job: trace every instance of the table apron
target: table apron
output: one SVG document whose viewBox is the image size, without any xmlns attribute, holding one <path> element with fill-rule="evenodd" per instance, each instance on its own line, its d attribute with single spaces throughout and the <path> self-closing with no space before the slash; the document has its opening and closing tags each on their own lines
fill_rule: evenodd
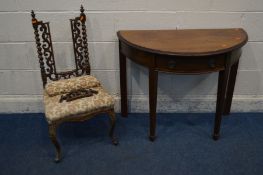
<svg viewBox="0 0 263 175">
<path fill-rule="evenodd" d="M 226 69 L 226 59 L 231 59 L 229 62 L 231 67 L 235 63 L 239 60 L 241 53 L 241 48 L 232 51 L 220 54 L 215 55 L 203 56 L 176 56 L 156 54 L 138 49 L 127 44 L 123 42 L 120 42 L 120 51 L 128 58 L 136 63 L 149 68 L 153 69 L 157 71 L 172 73 L 183 74 L 201 74 L 206 73 L 217 72 Z"/>
</svg>

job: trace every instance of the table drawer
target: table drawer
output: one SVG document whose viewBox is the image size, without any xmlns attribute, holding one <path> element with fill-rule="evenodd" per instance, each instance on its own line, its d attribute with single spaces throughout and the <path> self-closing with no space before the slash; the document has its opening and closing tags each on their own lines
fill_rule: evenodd
<svg viewBox="0 0 263 175">
<path fill-rule="evenodd" d="M 155 56 L 153 54 L 139 50 L 135 48 L 131 47 L 128 45 L 124 43 L 121 43 L 121 52 L 127 57 L 131 60 L 137 63 L 138 64 L 148 67 L 153 67 L 155 59 L 154 61 Z"/>
<path fill-rule="evenodd" d="M 198 57 L 187 57 L 157 56 L 156 59 L 156 69 L 160 71 L 170 72 L 185 73 L 205 73 L 223 70 L 225 66 L 225 56 L 223 55 L 214 55 L 216 56 Z"/>
</svg>

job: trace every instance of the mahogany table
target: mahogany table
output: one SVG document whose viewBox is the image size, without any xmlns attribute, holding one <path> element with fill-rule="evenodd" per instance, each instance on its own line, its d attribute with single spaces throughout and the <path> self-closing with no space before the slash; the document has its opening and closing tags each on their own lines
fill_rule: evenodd
<svg viewBox="0 0 263 175">
<path fill-rule="evenodd" d="M 242 29 L 238 28 L 232 29 L 198 29 L 176 30 L 140 30 L 120 31 L 117 33 L 119 40 L 120 81 L 121 93 L 121 113 L 123 117 L 128 115 L 127 90 L 126 58 L 128 58 L 136 63 L 144 66 L 149 69 L 149 95 L 150 117 L 150 133 L 149 137 L 152 142 L 155 138 L 156 120 L 156 115 L 157 93 L 158 71 L 166 72 L 170 72 L 178 74 L 199 74 L 215 72 L 219 72 L 216 109 L 213 139 L 217 140 L 219 136 L 222 115 L 228 115 L 230 111 L 235 83 L 239 60 L 241 53 L 241 47 L 246 44 L 248 37 L 246 32 Z"/>
</svg>

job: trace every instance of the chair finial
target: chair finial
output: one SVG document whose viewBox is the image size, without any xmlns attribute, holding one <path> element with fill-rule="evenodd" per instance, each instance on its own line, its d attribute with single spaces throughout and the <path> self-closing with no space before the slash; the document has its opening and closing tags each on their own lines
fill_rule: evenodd
<svg viewBox="0 0 263 175">
<path fill-rule="evenodd" d="M 83 5 L 81 5 L 80 10 L 81 14 L 80 12 L 80 20 L 81 22 L 85 22 L 86 20 L 86 14 L 85 16 Z"/>
<path fill-rule="evenodd" d="M 37 26 L 38 20 L 34 17 L 36 16 L 33 10 L 31 12 L 32 20 L 32 24 L 35 28 Z"/>
<path fill-rule="evenodd" d="M 31 15 L 34 20 L 35 18 L 35 14 L 33 10 L 31 10 Z"/>
<path fill-rule="evenodd" d="M 81 5 L 80 10 L 81 13 L 84 13 L 84 9 L 83 5 Z"/>
</svg>

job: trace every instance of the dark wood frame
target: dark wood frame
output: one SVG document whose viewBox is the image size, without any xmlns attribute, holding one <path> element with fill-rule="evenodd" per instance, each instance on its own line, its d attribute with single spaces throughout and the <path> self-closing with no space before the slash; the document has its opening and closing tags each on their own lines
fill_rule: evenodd
<svg viewBox="0 0 263 175">
<path fill-rule="evenodd" d="M 31 13 L 32 19 L 32 23 L 34 30 L 38 56 L 39 60 L 42 79 L 44 88 L 48 80 L 55 81 L 62 79 L 66 79 L 70 78 L 74 76 L 76 77 L 84 75 L 89 75 L 90 73 L 89 55 L 85 21 L 86 23 L 86 16 L 84 13 L 84 9 L 82 5 L 80 11 L 81 11 L 80 16 L 70 20 L 72 34 L 74 54 L 75 56 L 75 62 L 76 68 L 71 71 L 61 72 L 57 72 L 56 67 L 51 36 L 49 22 L 45 22 L 39 21 L 35 18 L 35 14 L 33 9 Z"/>
<path fill-rule="evenodd" d="M 154 141 L 156 137 L 155 131 L 156 129 L 156 113 L 157 97 L 158 75 L 158 71 L 180 74 L 200 74 L 214 72 L 219 72 L 218 81 L 218 87 L 216 109 L 213 138 L 215 140 L 219 139 L 219 137 L 222 115 L 229 115 L 231 107 L 239 61 L 241 54 L 241 47 L 246 44 L 248 37 L 246 33 L 243 29 L 234 29 L 232 30 L 240 32 L 242 37 L 236 38 L 241 40 L 240 42 L 232 47 L 227 47 L 227 48 L 211 52 L 203 53 L 202 52 L 194 54 L 193 53 L 181 52 L 176 53 L 167 51 L 167 52 L 147 48 L 137 45 L 123 37 L 122 32 L 140 32 L 145 33 L 140 37 L 136 36 L 135 38 L 141 41 L 143 37 L 148 42 L 148 36 L 153 36 L 146 31 L 120 31 L 117 33 L 119 40 L 120 85 L 121 95 L 121 113 L 123 117 L 127 117 L 128 115 L 127 83 L 127 76 L 126 59 L 128 58 L 136 63 L 148 68 L 149 72 L 149 96 L 150 118 L 149 124 L 150 128 L 149 133 L 149 140 Z M 154 36 L 158 35 L 158 31 L 149 31 L 154 32 Z M 202 61 L 202 64 L 196 65 L 197 61 Z M 183 63 L 181 66 L 174 63 Z M 197 35 L 200 30 L 196 30 Z M 165 38 L 169 38 L 167 35 Z"/>
<path fill-rule="evenodd" d="M 86 27 L 85 23 L 86 21 L 86 17 L 83 6 L 81 4 L 80 12 L 80 16 L 70 20 L 72 34 L 74 54 L 75 58 L 75 62 L 76 68 L 71 71 L 61 72 L 57 72 L 55 62 L 51 37 L 49 25 L 49 22 L 43 22 L 36 19 L 33 9 L 31 13 L 32 19 L 32 23 L 34 30 L 35 38 L 40 67 L 42 81 L 44 89 L 49 79 L 51 81 L 56 81 L 62 79 L 68 79 L 72 77 L 76 77 L 84 75 L 90 75 L 90 68 L 88 46 L 87 40 Z M 96 111 L 90 114 L 85 114 L 68 118 L 64 118 L 55 122 L 49 123 L 48 127 L 49 129 L 49 136 L 56 149 L 56 153 L 55 160 L 57 162 L 61 160 L 61 148 L 56 136 L 56 131 L 59 125 L 64 122 L 79 122 L 87 120 L 93 117 L 98 114 L 105 113 L 109 114 L 111 127 L 110 128 L 109 135 L 111 138 L 113 144 L 116 145 L 118 144 L 118 140 L 114 136 L 114 131 L 116 119 L 115 115 L 114 108 L 110 109 Z"/>
</svg>

